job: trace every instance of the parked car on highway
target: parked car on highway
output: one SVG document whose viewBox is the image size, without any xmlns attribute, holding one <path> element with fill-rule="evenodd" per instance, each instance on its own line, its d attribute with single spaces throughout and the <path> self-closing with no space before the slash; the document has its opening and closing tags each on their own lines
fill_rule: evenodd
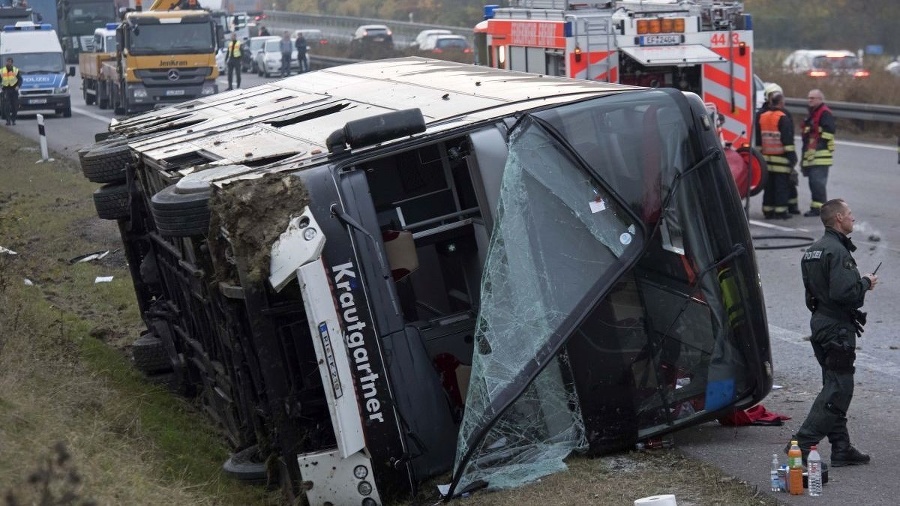
<svg viewBox="0 0 900 506">
<path fill-rule="evenodd" d="M 356 29 L 353 37 L 350 42 L 350 57 L 354 58 L 387 56 L 394 48 L 392 32 L 386 25 L 362 25 Z"/>
<path fill-rule="evenodd" d="M 242 52 L 242 71 L 246 72 L 259 73 L 259 67 L 257 63 L 256 56 L 262 50 L 265 43 L 270 40 L 280 40 L 280 37 L 276 36 L 255 36 L 244 42 L 244 48 Z"/>
<path fill-rule="evenodd" d="M 895 58 L 895 60 L 890 63 L 885 67 L 885 71 L 886 71 L 895 76 L 900 77 L 900 58 Z"/>
<path fill-rule="evenodd" d="M 281 72 L 282 56 L 280 49 L 280 37 L 274 37 L 274 39 L 264 41 L 263 49 L 257 52 L 255 56 L 257 68 L 257 75 L 262 76 L 269 77 L 273 75 L 279 76 Z M 292 51 L 289 73 L 299 72 L 299 63 L 297 57 L 298 53 L 295 47 Z M 291 45 L 294 46 L 294 39 L 291 39 Z M 307 67 L 309 57 L 307 53 Z"/>
<path fill-rule="evenodd" d="M 790 54 L 783 62 L 783 67 L 785 71 L 798 74 L 805 74 L 810 77 L 820 78 L 835 77 L 842 77 L 865 78 L 869 77 L 869 72 L 863 68 L 862 62 L 853 52 L 845 50 L 797 50 Z"/>
<path fill-rule="evenodd" d="M 449 30 L 445 29 L 426 29 L 428 30 L 423 30 L 417 35 L 415 39 L 410 45 L 410 49 L 417 50 L 423 47 L 423 46 L 429 38 L 434 37 L 440 35 L 450 35 L 453 33 Z"/>
<path fill-rule="evenodd" d="M 308 51 L 315 51 L 317 48 L 328 45 L 329 41 L 319 29 L 299 29 L 294 31 L 293 37 L 294 39 L 298 38 L 301 33 L 307 41 Z"/>
<path fill-rule="evenodd" d="M 468 41 L 463 35 L 438 35 L 427 38 L 423 44 L 419 48 L 420 53 L 437 54 L 459 55 L 468 54 L 472 54 L 472 49 Z"/>
</svg>

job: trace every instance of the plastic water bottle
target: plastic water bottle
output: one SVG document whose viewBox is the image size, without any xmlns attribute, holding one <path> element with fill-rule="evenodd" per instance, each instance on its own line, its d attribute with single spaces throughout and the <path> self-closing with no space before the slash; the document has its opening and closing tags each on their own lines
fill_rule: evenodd
<svg viewBox="0 0 900 506">
<path fill-rule="evenodd" d="M 780 480 L 778 472 L 779 466 L 778 458 L 777 454 L 773 454 L 772 458 L 770 474 L 771 484 L 771 491 L 776 492 L 780 492 Z"/>
<path fill-rule="evenodd" d="M 817 446 L 813 445 L 808 456 L 807 462 L 808 476 L 808 490 L 810 496 L 821 496 L 823 488 L 822 485 L 822 464 L 821 457 L 817 450 Z"/>
</svg>

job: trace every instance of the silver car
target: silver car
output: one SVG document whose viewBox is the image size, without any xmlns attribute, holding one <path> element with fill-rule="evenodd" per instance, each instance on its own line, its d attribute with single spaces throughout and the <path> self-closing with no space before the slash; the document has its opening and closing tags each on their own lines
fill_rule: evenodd
<svg viewBox="0 0 900 506">
<path fill-rule="evenodd" d="M 281 76 L 282 55 L 280 49 L 280 39 L 276 37 L 274 40 L 266 40 L 262 50 L 255 54 L 257 69 L 257 75 L 262 76 L 269 77 L 273 75 L 277 76 Z M 292 51 L 289 69 L 289 73 L 299 72 L 299 63 L 297 57 L 297 51 L 294 47 L 295 39 L 291 39 Z M 308 68 L 309 62 L 309 56 L 307 52 L 306 59 Z"/>
<path fill-rule="evenodd" d="M 251 37 L 248 41 L 244 41 L 244 52 L 242 55 L 242 69 L 244 72 L 259 73 L 259 68 L 257 63 L 256 56 L 263 48 L 266 41 L 273 40 L 277 41 L 281 38 L 277 36 L 259 36 L 255 37 Z"/>
</svg>

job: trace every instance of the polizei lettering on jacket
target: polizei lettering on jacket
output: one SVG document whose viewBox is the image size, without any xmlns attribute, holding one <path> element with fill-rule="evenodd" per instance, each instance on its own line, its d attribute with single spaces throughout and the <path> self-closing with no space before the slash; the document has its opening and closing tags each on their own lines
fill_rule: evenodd
<svg viewBox="0 0 900 506">
<path fill-rule="evenodd" d="M 378 391 L 375 381 L 379 378 L 378 374 L 373 372 L 369 359 L 366 345 L 366 322 L 359 319 L 351 284 L 356 282 L 357 276 L 352 263 L 347 263 L 332 267 L 338 302 L 341 310 L 343 325 L 346 331 L 344 337 L 353 365 L 356 369 L 362 396 L 360 403 L 364 405 L 370 421 L 384 422 L 381 404 L 378 398 Z"/>
</svg>

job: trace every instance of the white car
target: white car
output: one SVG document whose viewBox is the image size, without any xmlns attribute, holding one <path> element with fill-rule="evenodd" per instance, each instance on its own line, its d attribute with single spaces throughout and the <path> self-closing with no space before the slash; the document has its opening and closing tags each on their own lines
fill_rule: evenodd
<svg viewBox="0 0 900 506">
<path fill-rule="evenodd" d="M 443 29 L 427 29 L 419 32 L 415 39 L 410 45 L 410 49 L 417 50 L 424 48 L 429 38 L 441 35 L 450 35 L 453 33 L 449 30 Z"/>
<path fill-rule="evenodd" d="M 468 41 L 463 35 L 435 35 L 428 38 L 418 49 L 420 53 L 439 54 L 449 54 L 453 55 L 472 54 L 472 49 Z"/>
<path fill-rule="evenodd" d="M 885 71 L 895 76 L 900 77 L 900 59 L 896 59 L 890 63 L 885 67 Z"/>
<path fill-rule="evenodd" d="M 785 71 L 798 74 L 804 74 L 810 77 L 819 78 L 841 77 L 864 78 L 869 77 L 869 72 L 863 68 L 862 63 L 855 53 L 845 50 L 797 50 L 790 54 L 783 62 L 783 67 Z"/>
<path fill-rule="evenodd" d="M 244 41 L 242 56 L 242 70 L 246 72 L 259 73 L 259 68 L 257 62 L 256 55 L 263 49 L 265 42 L 272 40 L 280 40 L 280 36 L 256 36 Z"/>
<path fill-rule="evenodd" d="M 280 49 L 280 40 L 277 36 L 274 40 L 266 40 L 262 50 L 256 53 L 257 75 L 267 77 L 281 75 L 282 55 Z M 289 73 L 299 73 L 299 64 L 297 56 L 297 51 L 294 47 L 295 40 L 291 39 L 292 52 Z M 307 52 L 306 59 L 308 69 L 309 67 L 309 53 Z"/>
</svg>

